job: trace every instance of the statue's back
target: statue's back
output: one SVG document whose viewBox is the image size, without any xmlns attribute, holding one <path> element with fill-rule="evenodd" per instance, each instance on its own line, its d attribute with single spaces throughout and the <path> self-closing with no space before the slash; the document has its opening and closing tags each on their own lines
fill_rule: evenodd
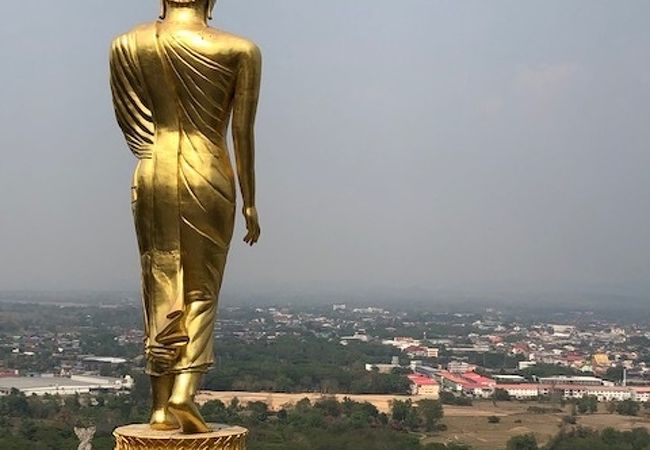
<svg viewBox="0 0 650 450">
<path fill-rule="evenodd" d="M 224 151 L 226 142 L 225 137 L 232 109 L 241 55 L 255 45 L 242 38 L 209 28 L 181 28 L 171 27 L 161 22 L 153 22 L 139 27 L 115 40 L 113 53 L 130 56 L 132 62 L 129 66 L 139 68 L 138 81 L 145 89 L 136 90 L 138 99 L 151 111 L 150 123 L 153 127 L 166 130 L 174 130 L 180 126 L 189 133 L 198 133 Z"/>
<path fill-rule="evenodd" d="M 235 208 L 235 179 L 227 148 L 226 133 L 242 80 L 240 68 L 243 58 L 254 45 L 241 38 L 205 27 L 177 27 L 160 21 L 140 26 L 113 41 L 111 60 L 112 84 L 117 118 L 131 149 L 140 160 L 134 176 L 133 191 L 133 208 L 143 268 L 143 286 L 151 303 L 148 336 L 157 336 L 148 346 L 181 345 L 183 350 L 176 371 L 209 366 L 213 362 L 211 328 L 205 325 L 214 320 L 214 305 L 200 305 L 196 300 L 213 300 L 217 297 L 234 226 Z M 192 312 L 186 320 L 188 298 L 203 312 L 195 316 L 202 324 L 192 324 Z M 201 335 L 188 339 L 187 327 L 201 329 Z M 157 373 L 163 372 L 153 367 L 148 372 Z"/>
</svg>

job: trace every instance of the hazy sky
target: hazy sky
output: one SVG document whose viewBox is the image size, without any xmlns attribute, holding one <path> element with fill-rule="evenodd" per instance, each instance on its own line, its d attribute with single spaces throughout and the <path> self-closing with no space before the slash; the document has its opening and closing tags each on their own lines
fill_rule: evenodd
<svg viewBox="0 0 650 450">
<path fill-rule="evenodd" d="M 258 201 L 263 231 L 261 243 L 251 251 L 240 242 L 245 233 L 239 220 L 226 277 L 227 292 L 258 292 L 315 286 L 342 292 L 361 288 L 432 289 L 475 285 L 592 286 L 639 286 L 650 279 L 650 4 L 647 0 L 440 1 L 436 0 L 219 0 L 214 25 L 256 40 L 264 52 L 265 68 L 258 127 Z M 159 9 L 157 0 L 4 1 L 0 43 L 2 66 L 0 73 L 2 157 L 0 168 L 0 289 L 136 289 L 139 270 L 129 199 L 130 177 L 135 164 L 114 121 L 107 77 L 107 51 L 111 38 L 140 22 L 155 19 Z"/>
</svg>

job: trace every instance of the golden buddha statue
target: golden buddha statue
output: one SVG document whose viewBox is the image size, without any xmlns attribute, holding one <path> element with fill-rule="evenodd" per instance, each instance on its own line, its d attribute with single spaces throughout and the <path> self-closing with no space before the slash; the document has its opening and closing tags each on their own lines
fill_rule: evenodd
<svg viewBox="0 0 650 450">
<path fill-rule="evenodd" d="M 254 128 L 261 74 L 261 54 L 255 43 L 207 26 L 216 0 L 162 0 L 162 13 L 158 21 L 141 25 L 113 41 L 110 58 L 111 85 L 117 121 L 131 150 L 138 159 L 132 189 L 132 203 L 142 267 L 142 291 L 146 338 L 145 344 L 146 370 L 152 381 L 153 409 L 150 426 L 158 431 L 181 428 L 184 433 L 202 433 L 210 431 L 193 400 L 203 375 L 214 362 L 213 333 L 219 293 L 234 226 L 236 203 L 235 180 L 225 137 L 231 120 L 237 175 L 243 199 L 247 232 L 244 241 L 251 246 L 258 241 L 260 230 L 255 203 Z"/>
</svg>

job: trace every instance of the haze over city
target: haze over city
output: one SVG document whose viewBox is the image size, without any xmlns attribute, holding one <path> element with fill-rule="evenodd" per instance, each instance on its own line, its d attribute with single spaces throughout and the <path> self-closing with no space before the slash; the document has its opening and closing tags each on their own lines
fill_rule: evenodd
<svg viewBox="0 0 650 450">
<path fill-rule="evenodd" d="M 335 293 L 381 290 L 425 292 L 441 289 L 527 289 L 640 292 L 650 281 L 650 126 L 649 2 L 562 1 L 438 1 L 308 2 L 297 0 L 220 0 L 214 25 L 254 39 L 264 51 L 265 68 L 257 132 L 258 207 L 261 215 L 262 241 L 250 250 L 241 241 L 245 233 L 239 220 L 226 277 L 226 295 L 317 289 Z M 108 85 L 107 57 L 110 40 L 136 23 L 153 20 L 158 13 L 157 1 L 117 0 L 87 3 L 83 9 L 75 2 L 31 1 L 30 20 L 7 20 L 0 31 L 0 46 L 4 59 L 0 80 L 3 100 L 0 119 L 5 159 L 0 166 L 0 232 L 3 238 L 0 278 L 1 290 L 138 290 L 139 267 L 128 192 L 135 162 L 115 124 Z M 8 2 L 4 16 L 25 18 L 24 2 Z"/>
</svg>

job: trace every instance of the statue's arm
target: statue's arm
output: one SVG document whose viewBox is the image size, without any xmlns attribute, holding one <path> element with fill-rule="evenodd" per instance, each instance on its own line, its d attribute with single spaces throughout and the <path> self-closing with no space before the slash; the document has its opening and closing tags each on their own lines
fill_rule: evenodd
<svg viewBox="0 0 650 450">
<path fill-rule="evenodd" d="M 145 91 L 139 67 L 133 55 L 131 35 L 123 35 L 113 41 L 110 53 L 110 83 L 116 119 L 125 136 L 128 145 L 132 152 L 139 158 L 151 158 L 151 146 L 153 141 L 154 129 L 150 110 L 147 105 Z"/>
<path fill-rule="evenodd" d="M 245 50 L 241 53 L 235 91 L 232 126 L 233 139 L 237 170 L 239 183 L 244 204 L 244 213 L 247 223 L 248 233 L 244 240 L 251 245 L 258 241 L 260 231 L 255 202 L 255 147 L 254 128 L 260 88 L 262 61 L 260 49 L 252 43 L 247 45 Z"/>
</svg>

